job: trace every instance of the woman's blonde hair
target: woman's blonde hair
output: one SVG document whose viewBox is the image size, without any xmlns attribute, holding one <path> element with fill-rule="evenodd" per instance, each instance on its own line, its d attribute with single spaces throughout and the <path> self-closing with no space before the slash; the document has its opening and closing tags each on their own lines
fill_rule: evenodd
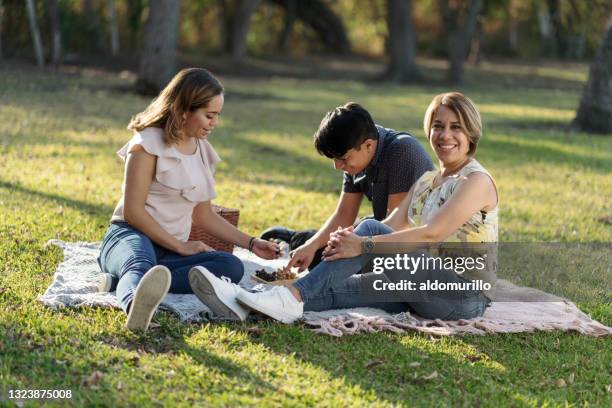
<svg viewBox="0 0 612 408">
<path fill-rule="evenodd" d="M 145 110 L 139 113 L 132 118 L 127 128 L 134 131 L 140 131 L 148 127 L 158 127 L 164 129 L 164 142 L 169 145 L 179 142 L 183 137 L 182 129 L 184 113 L 194 111 L 207 105 L 214 97 L 223 93 L 224 89 L 221 83 L 206 69 L 198 68 L 188 68 L 182 70 L 175 75 L 169 83 L 151 103 Z"/>
<path fill-rule="evenodd" d="M 429 140 L 431 127 L 435 113 L 440 106 L 445 106 L 453 111 L 457 116 L 463 131 L 466 133 L 470 142 L 470 148 L 467 155 L 473 156 L 475 153 L 482 134 L 482 125 L 481 116 L 477 107 L 469 98 L 458 92 L 450 92 L 437 95 L 433 98 L 426 111 L 423 124 L 426 136 Z"/>
</svg>

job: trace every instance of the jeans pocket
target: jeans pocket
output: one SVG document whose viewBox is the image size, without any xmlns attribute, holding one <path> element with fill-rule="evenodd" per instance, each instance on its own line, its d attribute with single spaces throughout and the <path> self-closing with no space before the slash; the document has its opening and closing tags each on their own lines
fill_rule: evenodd
<svg viewBox="0 0 612 408">
<path fill-rule="evenodd" d="M 120 236 L 125 230 L 124 226 L 129 224 L 122 225 L 118 223 L 112 223 L 107 230 L 103 240 L 100 246 L 100 251 L 97 260 L 101 270 L 105 273 L 110 273 L 104 267 L 108 258 L 114 249 L 120 241 Z"/>
</svg>

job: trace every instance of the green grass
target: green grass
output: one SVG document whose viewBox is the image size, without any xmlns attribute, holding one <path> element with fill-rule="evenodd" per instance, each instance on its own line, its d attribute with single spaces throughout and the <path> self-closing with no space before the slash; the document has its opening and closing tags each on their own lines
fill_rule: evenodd
<svg viewBox="0 0 612 408">
<path fill-rule="evenodd" d="M 181 324 L 175 317 L 161 313 L 155 318 L 160 327 L 138 336 L 124 330 L 125 316 L 118 310 L 85 309 L 52 311 L 41 306 L 36 299 L 52 281 L 53 272 L 63 256 L 58 248 L 44 246 L 48 239 L 100 241 L 119 195 L 123 168 L 114 152 L 131 137 L 125 127 L 131 115 L 146 107 L 147 99 L 116 90 L 128 82 L 108 73 L 53 74 L 6 68 L 0 74 L 0 405 L 8 404 L 8 389 L 72 389 L 74 405 L 198 405 L 423 406 L 449 405 L 468 406 L 609 406 L 612 402 L 612 347 L 609 339 L 595 339 L 571 333 L 549 333 L 459 337 L 439 339 L 412 333 L 401 335 L 385 333 L 334 338 L 316 335 L 302 327 L 263 323 Z M 563 127 L 572 119 L 586 69 L 576 66 L 571 73 L 556 68 L 533 70 L 505 65 L 469 72 L 470 85 L 461 89 L 479 105 L 485 121 L 485 133 L 477 156 L 498 180 L 501 197 L 501 240 L 509 242 L 610 242 L 611 226 L 598 219 L 612 215 L 611 137 L 566 132 Z M 315 80 L 222 78 L 228 91 L 221 124 L 210 139 L 224 160 L 217 173 L 219 203 L 241 209 L 241 227 L 252 235 L 275 223 L 304 228 L 318 226 L 333 209 L 340 189 L 340 174 L 333 171 L 331 163 L 313 150 L 311 136 L 326 110 L 352 99 L 366 106 L 379 124 L 412 131 L 424 142 L 420 123 L 431 96 L 448 89 L 437 86 L 401 86 Z M 612 304 L 610 300 L 610 266 L 597 269 L 569 268 L 570 294 L 576 294 L 580 306 L 599 320 L 612 326 Z M 84 381 L 96 370 L 104 374 L 97 385 Z M 520 85 L 528 78 L 530 89 Z"/>
</svg>

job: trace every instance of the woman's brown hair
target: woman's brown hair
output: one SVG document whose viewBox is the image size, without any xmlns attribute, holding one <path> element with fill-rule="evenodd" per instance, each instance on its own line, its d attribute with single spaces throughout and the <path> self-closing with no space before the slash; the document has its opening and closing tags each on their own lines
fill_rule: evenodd
<svg viewBox="0 0 612 408">
<path fill-rule="evenodd" d="M 207 105 L 214 97 L 223 93 L 224 89 L 221 83 L 206 69 L 198 68 L 188 68 L 182 70 L 175 75 L 169 83 L 151 103 L 145 110 L 139 113 L 132 118 L 127 128 L 134 131 L 140 131 L 148 127 L 158 127 L 164 129 L 164 142 L 169 145 L 179 142 L 183 137 L 182 130 L 184 113 L 194 111 Z"/>
<path fill-rule="evenodd" d="M 438 108 L 443 105 L 452 110 L 457 116 L 463 130 L 466 134 L 470 142 L 470 147 L 468 154 L 472 157 L 475 153 L 482 134 L 482 125 L 481 116 L 477 107 L 470 99 L 461 93 L 457 92 L 450 92 L 437 95 L 433 98 L 426 111 L 423 124 L 426 137 L 429 139 L 432 124 L 434 116 Z"/>
</svg>

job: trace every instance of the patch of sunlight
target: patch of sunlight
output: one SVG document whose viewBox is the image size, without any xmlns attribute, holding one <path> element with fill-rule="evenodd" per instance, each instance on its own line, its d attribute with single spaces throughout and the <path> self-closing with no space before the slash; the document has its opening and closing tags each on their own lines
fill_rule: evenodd
<svg viewBox="0 0 612 408">
<path fill-rule="evenodd" d="M 275 78 L 266 82 L 264 98 L 265 100 L 265 95 L 278 96 L 284 99 L 298 99 L 303 103 L 312 100 L 333 100 L 340 97 L 345 98 L 352 93 L 365 91 L 367 88 L 364 84 L 352 81 L 334 82 L 314 80 L 298 80 L 287 78 Z M 260 92 L 253 92 L 253 81 L 246 82 L 242 80 L 227 80 L 226 85 L 229 92 L 239 90 L 247 94 L 260 95 Z"/>
<path fill-rule="evenodd" d="M 17 119 L 22 116 L 27 116 L 31 114 L 31 111 L 23 107 L 9 103 L 10 102 L 4 102 L 0 104 L 0 115 L 7 115 L 7 118 L 11 118 L 13 120 L 9 121 L 3 122 L 3 126 L 14 123 L 13 121 Z"/>
<path fill-rule="evenodd" d="M 283 393 L 300 398 L 306 395 L 314 397 L 328 394 L 341 395 L 352 403 L 362 404 L 366 403 L 378 406 L 393 406 L 388 402 L 377 398 L 373 391 L 364 389 L 361 385 L 348 382 L 345 376 L 339 377 L 332 372 L 322 367 L 302 360 L 293 352 L 281 353 L 263 344 L 253 342 L 245 332 L 232 330 L 214 325 L 207 325 L 193 335 L 185 339 L 185 343 L 191 348 L 197 350 L 206 344 L 206 354 L 210 354 L 214 360 L 224 360 L 238 369 L 248 372 L 251 376 L 271 385 L 271 392 L 275 392 L 277 388 L 282 387 Z"/>
<path fill-rule="evenodd" d="M 429 338 L 418 336 L 401 336 L 397 339 L 400 344 L 413 349 L 415 348 L 421 350 L 424 354 L 429 355 L 443 354 L 447 358 L 452 359 L 459 363 L 466 364 L 466 355 L 473 355 L 483 358 L 476 363 L 486 368 L 500 372 L 504 372 L 508 369 L 499 362 L 492 360 L 490 356 L 477 350 L 476 347 L 457 338 L 448 338 L 442 337 L 433 343 Z"/>
<path fill-rule="evenodd" d="M 272 183 L 268 184 L 228 178 L 220 179 L 217 185 L 217 197 L 213 202 L 229 207 L 241 209 L 241 226 L 250 231 L 257 231 L 268 227 L 274 224 L 286 225 L 297 228 L 318 227 L 334 210 L 338 194 L 307 191 L 294 187 Z"/>
<path fill-rule="evenodd" d="M 279 150 L 304 159 L 320 161 L 322 163 L 332 163 L 329 159 L 318 154 L 315 148 L 311 137 L 305 137 L 303 134 L 289 133 L 255 132 L 242 132 L 239 137 L 246 139 L 262 147 L 269 147 L 270 149 Z"/>
<path fill-rule="evenodd" d="M 275 106 L 277 110 L 287 112 L 296 112 L 302 114 L 306 113 L 310 113 L 314 115 L 321 116 L 325 113 L 326 109 L 331 109 L 337 104 L 342 102 L 335 102 L 338 100 L 342 101 L 346 98 L 338 99 L 341 97 L 336 95 L 328 100 L 331 102 L 317 104 L 305 103 L 302 101 L 292 101 L 272 102 L 268 104 L 273 107 Z M 320 100 L 319 98 L 316 99 Z"/>
<path fill-rule="evenodd" d="M 66 142 L 83 143 L 85 144 L 93 142 L 99 143 L 103 145 L 107 143 L 108 147 L 120 146 L 131 138 L 131 132 L 124 127 L 113 127 L 115 128 L 97 129 L 91 129 L 91 131 L 85 132 L 72 129 L 67 129 L 56 133 L 57 136 Z"/>
<path fill-rule="evenodd" d="M 543 402 L 538 398 L 529 396 L 522 394 L 516 392 L 512 393 L 512 390 L 508 390 L 513 396 L 516 403 L 519 403 L 520 406 L 533 407 L 547 407 L 551 406 L 547 403 Z M 557 404 L 551 404 L 553 406 L 557 406 Z"/>
<path fill-rule="evenodd" d="M 19 159 L 38 160 L 36 159 L 42 160 L 51 158 L 64 159 L 61 161 L 66 163 L 71 161 L 71 159 L 85 159 L 100 154 L 97 149 L 91 147 L 86 145 L 80 144 L 52 143 L 48 143 L 46 144 L 35 144 L 31 146 L 26 150 L 15 151 L 14 157 Z"/>
<path fill-rule="evenodd" d="M 507 104 L 490 104 L 479 104 L 479 108 L 482 114 L 489 114 L 498 115 L 504 118 L 537 119 L 562 119 L 565 121 L 571 120 L 575 114 L 575 110 L 565 109 L 560 109 Z"/>
<path fill-rule="evenodd" d="M 407 89 L 402 92 L 398 92 L 397 94 L 392 95 L 385 99 L 385 106 L 389 102 L 400 104 L 416 105 L 416 106 L 425 110 L 428 104 L 431 100 L 431 96 L 429 93 L 415 92 L 412 90 L 408 94 Z M 379 97 L 378 95 L 375 97 Z"/>
<path fill-rule="evenodd" d="M 558 138 L 545 138 L 540 135 L 538 138 L 530 138 L 523 136 L 496 133 L 487 134 L 487 138 L 493 141 L 501 141 L 527 148 L 546 148 L 558 152 L 574 155 L 579 155 L 587 158 L 610 159 L 610 154 L 605 148 L 604 141 L 598 140 L 593 140 L 594 144 L 568 139 L 565 134 L 560 134 Z"/>
</svg>

